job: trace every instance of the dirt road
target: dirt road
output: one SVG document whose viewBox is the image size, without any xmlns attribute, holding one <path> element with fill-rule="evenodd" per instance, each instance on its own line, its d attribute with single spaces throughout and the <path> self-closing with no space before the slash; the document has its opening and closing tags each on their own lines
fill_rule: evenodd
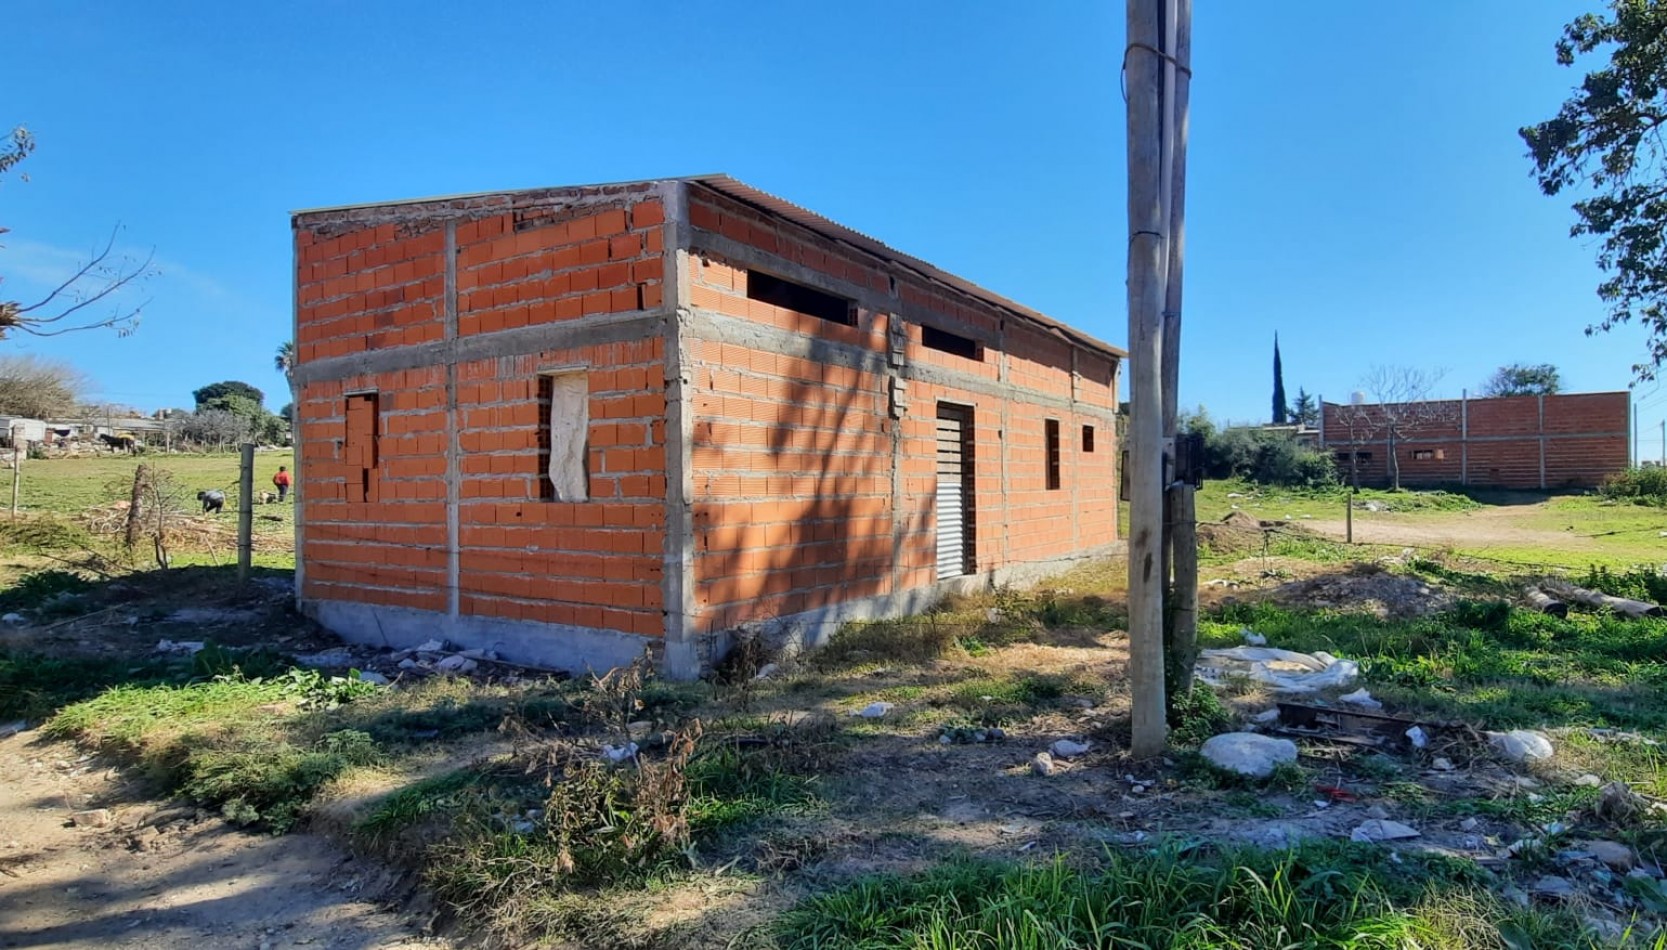
<svg viewBox="0 0 1667 950">
<path fill-rule="evenodd" d="M 376 900 L 393 886 L 373 865 L 353 859 L 323 839 L 308 835 L 274 837 L 243 833 L 190 808 L 146 801 L 118 774 L 63 743 L 47 743 L 28 733 L 0 741 L 0 947 L 51 947 L 60 950 L 211 948 L 346 950 L 409 950 L 447 946 L 418 937 L 419 922 L 383 909 Z"/>
</svg>

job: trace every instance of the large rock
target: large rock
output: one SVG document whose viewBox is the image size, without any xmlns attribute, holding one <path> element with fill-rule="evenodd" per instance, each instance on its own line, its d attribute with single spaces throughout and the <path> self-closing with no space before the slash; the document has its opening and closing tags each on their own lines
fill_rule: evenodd
<svg viewBox="0 0 1667 950">
<path fill-rule="evenodd" d="M 1227 733 L 1212 737 L 1204 743 L 1200 751 L 1204 758 L 1213 765 L 1224 770 L 1255 778 L 1268 778 L 1280 764 L 1294 763 L 1297 759 L 1297 747 L 1293 741 L 1251 733 Z"/>
</svg>

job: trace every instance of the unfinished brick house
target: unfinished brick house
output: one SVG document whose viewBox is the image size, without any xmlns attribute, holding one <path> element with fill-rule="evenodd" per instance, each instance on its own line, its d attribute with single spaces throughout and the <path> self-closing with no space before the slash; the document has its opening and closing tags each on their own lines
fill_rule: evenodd
<svg viewBox="0 0 1667 950">
<path fill-rule="evenodd" d="M 1408 430 L 1395 448 L 1404 486 L 1454 485 L 1526 490 L 1548 490 L 1595 487 L 1608 475 L 1628 467 L 1631 448 L 1629 436 L 1630 393 L 1620 392 L 1470 398 L 1430 402 L 1426 420 Z M 1375 404 L 1322 404 L 1320 443 L 1334 454 L 1340 471 L 1348 473 L 1351 451 L 1357 453 L 1362 484 L 1387 484 L 1389 443 L 1382 407 Z"/>
<path fill-rule="evenodd" d="M 1122 351 L 812 213 L 721 175 L 331 208 L 295 213 L 298 446 L 298 592 L 304 610 L 350 640 L 408 646 L 433 636 L 562 669 L 608 668 L 652 648 L 670 676 L 694 677 L 745 627 L 813 646 L 848 619 L 913 613 L 953 586 L 1025 581 L 1112 551 L 1116 545 L 1115 392 Z"/>
</svg>

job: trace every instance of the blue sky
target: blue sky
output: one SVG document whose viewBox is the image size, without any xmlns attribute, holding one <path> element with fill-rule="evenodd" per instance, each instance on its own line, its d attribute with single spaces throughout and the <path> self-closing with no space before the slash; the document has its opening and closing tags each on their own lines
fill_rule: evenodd
<svg viewBox="0 0 1667 950">
<path fill-rule="evenodd" d="M 1118 87 L 1122 4 L 854 3 L 449 3 L 119 4 L 16 0 L 8 8 L 8 85 L 0 126 L 29 125 L 40 150 L 0 185 L 0 271 L 10 295 L 23 296 L 120 222 L 128 247 L 155 251 L 161 273 L 142 288 L 150 302 L 139 333 L 0 343 L 0 348 L 66 357 L 94 377 L 107 399 L 149 408 L 188 404 L 191 388 L 228 377 L 265 388 L 274 409 L 286 399 L 270 355 L 290 331 L 290 209 L 435 194 L 726 171 L 1103 337 L 1124 343 L 1124 117 Z M 1587 339 L 1581 329 L 1601 313 L 1591 249 L 1568 238 L 1568 207 L 1536 192 L 1515 129 L 1552 114 L 1579 74 L 1554 65 L 1551 46 L 1561 26 L 1596 0 L 1382 4 L 1205 0 L 1197 10 L 1183 401 L 1239 421 L 1268 415 L 1270 340 L 1280 333 L 1287 384 L 1341 400 L 1373 363 L 1445 369 L 1444 392 L 1455 396 L 1505 361 L 1556 362 L 1571 390 L 1623 389 L 1643 345 L 1638 329 Z M 1667 411 L 1667 388 L 1642 410 L 1646 430 Z"/>
</svg>

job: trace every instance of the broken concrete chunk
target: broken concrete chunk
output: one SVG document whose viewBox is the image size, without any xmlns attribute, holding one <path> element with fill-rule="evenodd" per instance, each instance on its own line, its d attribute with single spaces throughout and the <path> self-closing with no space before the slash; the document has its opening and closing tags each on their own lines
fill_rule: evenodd
<svg viewBox="0 0 1667 950">
<path fill-rule="evenodd" d="M 1200 749 L 1202 756 L 1216 768 L 1255 778 L 1268 778 L 1280 764 L 1295 763 L 1298 753 L 1293 741 L 1251 733 L 1239 732 L 1217 735 L 1207 740 Z"/>
<path fill-rule="evenodd" d="M 1637 856 L 1630 847 L 1621 843 L 1607 840 L 1590 840 L 1575 843 L 1577 847 L 1616 871 L 1628 872 L 1638 864 Z"/>
<path fill-rule="evenodd" d="M 10 612 L 0 616 L 0 622 L 9 625 L 20 625 L 26 622 L 26 618 L 21 614 L 14 612 Z"/>
<path fill-rule="evenodd" d="M 1280 710 L 1277 708 L 1271 708 L 1255 715 L 1251 717 L 1252 721 L 1259 723 L 1266 724 L 1276 722 L 1280 717 Z"/>
<path fill-rule="evenodd" d="M 861 709 L 853 712 L 852 715 L 873 719 L 883 718 L 895 705 L 889 702 L 876 701 Z"/>
<path fill-rule="evenodd" d="M 1448 772 L 1455 771 L 1456 767 L 1450 760 L 1444 757 L 1438 757 L 1432 761 L 1431 768 L 1436 771 Z"/>
<path fill-rule="evenodd" d="M 1481 823 L 1474 817 L 1468 817 L 1461 822 L 1459 826 L 1462 831 L 1469 832 L 1476 830 Z"/>
<path fill-rule="evenodd" d="M 156 653 L 194 655 L 205 648 L 205 641 L 175 641 L 164 639 L 159 641 L 155 649 Z"/>
<path fill-rule="evenodd" d="M 760 667 L 753 678 L 756 682 L 766 680 L 775 675 L 779 668 L 778 664 L 773 663 L 767 663 Z"/>
<path fill-rule="evenodd" d="M 1268 643 L 1266 637 L 1253 631 L 1248 628 L 1243 628 L 1240 632 L 1241 637 L 1247 646 L 1264 646 Z"/>
<path fill-rule="evenodd" d="M 1534 760 L 1550 759 L 1554 753 L 1553 747 L 1548 737 L 1542 733 L 1525 730 L 1513 730 L 1505 733 L 1491 732 L 1487 734 L 1491 746 L 1506 759 L 1519 764 Z"/>
<path fill-rule="evenodd" d="M 376 672 L 367 670 L 359 672 L 359 679 L 363 682 L 369 683 L 375 685 L 388 685 L 390 682 L 386 676 Z"/>
<path fill-rule="evenodd" d="M 413 648 L 415 652 L 444 652 L 446 648 L 446 641 L 438 639 L 431 639 L 420 644 Z"/>
<path fill-rule="evenodd" d="M 1576 779 L 1573 784 L 1579 787 L 1599 787 L 1603 784 L 1601 778 L 1593 774 L 1588 773 L 1580 776 Z"/>
<path fill-rule="evenodd" d="M 398 667 L 403 670 L 410 670 L 418 668 L 420 664 L 415 660 L 408 657 L 399 661 Z"/>
<path fill-rule="evenodd" d="M 1351 684 L 1359 675 L 1359 665 L 1351 660 L 1339 659 L 1323 652 L 1310 654 L 1267 647 L 1242 646 L 1226 649 L 1202 650 L 1196 671 L 1198 679 L 1215 686 L 1225 685 L 1231 676 L 1244 676 L 1282 692 L 1307 693 L 1322 689 L 1340 688 Z"/>
<path fill-rule="evenodd" d="M 471 672 L 478 668 L 478 663 L 474 660 L 459 654 L 454 654 L 439 661 L 436 665 L 438 669 L 449 672 L 462 673 Z"/>
<path fill-rule="evenodd" d="M 1377 842 L 1403 840 L 1419 837 L 1420 831 L 1402 823 L 1383 819 L 1372 819 L 1364 822 L 1351 831 L 1350 840 L 1357 842 Z"/>
<path fill-rule="evenodd" d="M 1087 742 L 1079 742 L 1068 739 L 1060 739 L 1053 743 L 1050 749 L 1053 758 L 1069 759 L 1083 754 L 1089 751 L 1091 744 Z"/>
<path fill-rule="evenodd" d="M 109 826 L 113 819 L 112 813 L 108 807 L 75 812 L 70 818 L 70 822 L 74 827 L 91 828 L 103 828 Z"/>
<path fill-rule="evenodd" d="M 1036 754 L 1031 761 L 1030 765 L 1033 773 L 1043 777 L 1051 776 L 1056 770 L 1056 766 L 1050 754 L 1044 751 Z"/>
<path fill-rule="evenodd" d="M 1423 749 L 1427 747 L 1428 743 L 1428 737 L 1424 730 L 1419 726 L 1414 725 L 1405 731 L 1405 735 L 1414 749 Z"/>
</svg>

